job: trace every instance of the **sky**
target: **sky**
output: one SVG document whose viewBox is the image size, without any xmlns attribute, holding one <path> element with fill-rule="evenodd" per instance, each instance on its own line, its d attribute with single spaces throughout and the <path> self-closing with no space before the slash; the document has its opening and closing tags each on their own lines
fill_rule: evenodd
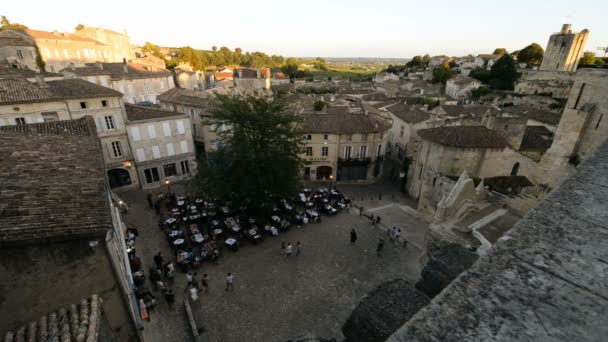
<svg viewBox="0 0 608 342">
<path fill-rule="evenodd" d="M 448 0 L 417 1 L 403 0 L 312 0 L 300 1 L 278 0 L 254 0 L 210 1 L 206 0 L 146 1 L 22 0 L 0 9 L 0 14 L 34 29 L 72 32 L 77 24 L 112 29 L 118 31 L 127 30 L 133 44 L 142 44 L 147 41 L 163 46 L 189 46 L 199 49 L 226 46 L 232 49 L 239 47 L 246 51 L 262 51 L 269 54 L 298 57 L 377 57 L 406 58 L 427 53 L 434 55 L 443 54 L 457 56 L 492 52 L 495 48 L 503 47 L 510 51 L 520 49 L 535 41 L 545 48 L 550 34 L 560 31 L 562 23 L 571 23 L 574 31 L 589 29 L 591 34 L 585 50 L 594 51 L 600 46 L 608 46 L 608 0 L 588 0 L 584 2 L 572 0 Z"/>
</svg>

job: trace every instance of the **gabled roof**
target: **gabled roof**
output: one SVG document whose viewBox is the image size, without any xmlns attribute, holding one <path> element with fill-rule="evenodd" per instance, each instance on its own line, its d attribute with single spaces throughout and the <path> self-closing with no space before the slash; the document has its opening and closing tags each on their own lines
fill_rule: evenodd
<svg viewBox="0 0 608 342">
<path fill-rule="evenodd" d="M 125 104 L 125 107 L 128 121 L 137 121 L 155 119 L 166 119 L 183 117 L 186 115 L 184 114 L 171 111 L 162 110 L 157 108 L 144 106 L 138 106 L 130 104 Z"/>
<path fill-rule="evenodd" d="M 445 112 L 447 116 L 455 117 L 459 117 L 461 115 L 470 115 L 476 117 L 481 117 L 489 111 L 495 110 L 493 108 L 488 106 L 482 105 L 442 105 L 437 109 L 432 110 L 436 111 L 440 108 Z"/>
<path fill-rule="evenodd" d="M 86 37 L 79 36 L 74 34 L 67 33 L 53 32 L 38 30 L 27 29 L 25 32 L 26 34 L 35 39 L 47 39 L 64 40 L 68 40 L 84 42 L 92 43 L 92 44 L 104 46 L 108 46 L 108 45 L 99 41 Z"/>
<path fill-rule="evenodd" d="M 386 121 L 375 118 L 369 115 L 361 114 L 301 114 L 304 120 L 302 126 L 303 131 L 307 133 L 331 133 L 335 134 L 344 133 L 348 134 L 359 133 L 364 133 L 383 132 L 389 129 L 390 125 Z"/>
<path fill-rule="evenodd" d="M 553 133 L 544 126 L 527 126 L 519 149 L 521 151 L 540 152 L 544 152 L 550 148 L 552 144 L 553 140 Z"/>
<path fill-rule="evenodd" d="M 149 66 L 130 62 L 126 63 L 127 69 L 125 72 L 124 63 L 120 62 L 114 63 L 86 63 L 84 67 L 65 68 L 59 72 L 66 72 L 73 73 L 80 76 L 92 76 L 109 75 L 113 80 L 128 79 L 137 79 L 154 78 L 172 76 L 172 72 L 166 69 L 156 68 Z"/>
<path fill-rule="evenodd" d="M 61 308 L 42 317 L 37 321 L 33 321 L 18 328 L 14 331 L 7 333 L 4 341 L 24 341 L 37 342 L 60 341 L 79 341 L 94 342 L 98 341 L 103 302 L 99 296 L 94 294 L 90 298 L 84 299 L 78 304 L 73 304 L 66 308 Z"/>
<path fill-rule="evenodd" d="M 524 117 L 544 123 L 557 126 L 559 124 L 561 117 L 562 113 L 557 113 L 546 110 L 523 105 L 517 105 L 515 106 L 503 107 L 501 111 L 515 115 Z"/>
<path fill-rule="evenodd" d="M 464 148 L 504 148 L 508 146 L 504 137 L 495 131 L 482 126 L 445 126 L 419 130 L 418 134 L 422 139 L 446 146 Z"/>
<path fill-rule="evenodd" d="M 465 75 L 459 75 L 455 77 L 448 80 L 447 82 L 454 83 L 460 85 L 464 85 L 476 82 L 480 83 L 479 81 L 475 79 Z"/>
<path fill-rule="evenodd" d="M 214 93 L 197 91 L 181 88 L 173 88 L 159 95 L 157 98 L 158 101 L 188 106 L 199 107 L 208 107 L 212 98 Z"/>
<path fill-rule="evenodd" d="M 428 120 L 430 117 L 430 113 L 421 110 L 406 104 L 398 103 L 393 105 L 386 108 L 388 111 L 396 116 L 400 119 L 407 123 L 414 124 L 422 122 Z"/>
<path fill-rule="evenodd" d="M 67 99 L 96 98 L 103 97 L 122 97 L 121 93 L 109 88 L 104 87 L 79 79 L 74 79 L 47 81 L 45 82 L 46 86 L 40 86 L 38 83 L 30 82 L 23 78 L 7 78 L 5 79 L 0 79 L 0 105 L 7 104 L 49 102 Z"/>
<path fill-rule="evenodd" d="M 87 116 L 82 119 L 0 127 L 0 195 L 0 245 L 15 244 L 31 244 L 44 243 L 50 240 L 66 240 L 82 238 L 102 238 L 112 226 L 107 188 L 106 172 L 99 140 L 92 117 Z"/>
</svg>

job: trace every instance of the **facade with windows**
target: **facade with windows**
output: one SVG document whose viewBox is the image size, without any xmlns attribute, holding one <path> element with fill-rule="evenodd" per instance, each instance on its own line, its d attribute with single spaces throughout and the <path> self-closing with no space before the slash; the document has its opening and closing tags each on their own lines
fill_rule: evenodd
<svg viewBox="0 0 608 342">
<path fill-rule="evenodd" d="M 301 114 L 304 118 L 302 130 L 306 133 L 303 138 L 305 145 L 302 157 L 308 163 L 304 166 L 303 175 L 304 180 L 323 181 L 372 181 L 378 178 L 382 172 L 382 167 L 390 126 L 386 120 L 375 115 L 357 114 Z"/>
<path fill-rule="evenodd" d="M 190 120 L 188 115 L 147 107 L 126 104 L 128 138 L 132 149 L 142 188 L 147 189 L 161 187 L 167 179 L 172 182 L 189 178 L 195 174 L 196 168 L 195 152 Z"/>
<path fill-rule="evenodd" d="M 46 81 L 41 80 L 35 83 L 19 78 L 0 79 L 0 87 L 15 90 L 0 99 L 0 126 L 11 125 L 23 125 L 46 122 L 78 119 L 88 115 L 93 117 L 101 146 L 111 188 L 127 188 L 138 184 L 138 177 L 133 165 L 133 156 L 127 139 L 125 109 L 119 92 L 77 79 Z"/>
</svg>

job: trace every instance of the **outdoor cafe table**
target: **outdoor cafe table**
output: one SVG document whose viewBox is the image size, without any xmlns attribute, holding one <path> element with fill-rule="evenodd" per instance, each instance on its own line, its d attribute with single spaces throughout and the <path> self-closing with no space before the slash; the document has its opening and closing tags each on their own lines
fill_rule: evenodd
<svg viewBox="0 0 608 342">
<path fill-rule="evenodd" d="M 219 229 L 214 229 L 213 231 L 215 235 L 219 235 L 223 233 L 223 230 L 218 228 Z"/>
<path fill-rule="evenodd" d="M 184 244 L 185 240 L 182 238 L 178 238 L 180 239 L 176 239 L 173 243 L 174 246 L 178 247 Z"/>
<path fill-rule="evenodd" d="M 226 239 L 224 243 L 227 247 L 233 250 L 237 250 L 238 248 L 238 242 L 237 240 L 233 238 L 228 238 L 230 239 Z"/>
<path fill-rule="evenodd" d="M 180 235 L 181 231 L 177 230 L 171 230 L 173 231 L 169 232 L 168 236 L 172 238 Z"/>
<path fill-rule="evenodd" d="M 170 225 L 175 223 L 178 220 L 172 217 L 170 219 L 169 217 L 166 221 L 165 219 L 165 223 Z"/>
<path fill-rule="evenodd" d="M 200 234 L 196 234 L 192 236 L 192 241 L 198 243 L 203 243 L 205 241 L 202 235 L 199 233 Z"/>
</svg>

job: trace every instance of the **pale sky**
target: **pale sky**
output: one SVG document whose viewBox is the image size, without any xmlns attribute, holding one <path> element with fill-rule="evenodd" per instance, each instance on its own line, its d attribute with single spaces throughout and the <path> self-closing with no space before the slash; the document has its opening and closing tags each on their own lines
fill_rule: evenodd
<svg viewBox="0 0 608 342">
<path fill-rule="evenodd" d="M 571 23 L 575 32 L 586 28 L 592 31 L 585 50 L 594 51 L 600 56 L 604 54 L 595 50 L 599 46 L 608 46 L 608 0 L 458 0 L 428 0 L 424 1 L 396 0 L 311 0 L 301 1 L 277 0 L 242 0 L 222 1 L 194 0 L 133 1 L 117 0 L 94 1 L 74 0 L 20 0 L 0 9 L 0 14 L 8 16 L 12 22 L 20 22 L 34 29 L 72 32 L 79 22 L 89 26 L 100 26 L 118 31 L 127 30 L 133 43 L 138 44 L 149 41 L 159 45 L 176 47 L 189 45 L 195 48 L 208 49 L 214 45 L 286 56 L 357 57 L 383 57 L 406 58 L 425 53 L 455 55 L 490 53 L 499 46 L 513 52 L 535 41 L 545 48 L 550 34 L 559 31 L 563 23 Z"/>
</svg>

